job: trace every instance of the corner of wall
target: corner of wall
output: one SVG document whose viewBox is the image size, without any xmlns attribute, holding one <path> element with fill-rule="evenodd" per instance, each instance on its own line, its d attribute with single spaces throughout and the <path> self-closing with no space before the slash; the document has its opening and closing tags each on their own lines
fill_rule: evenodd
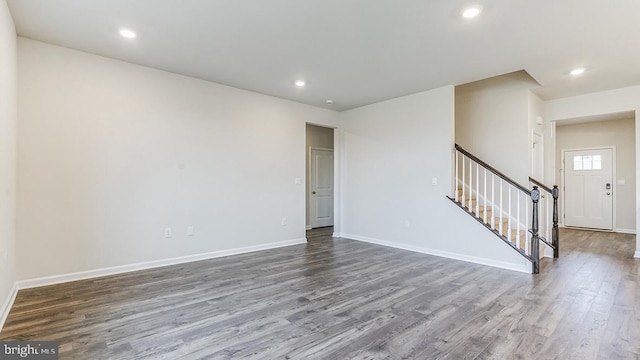
<svg viewBox="0 0 640 360">
<path fill-rule="evenodd" d="M 0 64 L 0 190 L 0 230 L 0 289 L 0 330 L 7 317 L 16 295 L 16 219 L 17 143 L 17 39 L 14 23 L 5 0 L 0 2 Z"/>
</svg>

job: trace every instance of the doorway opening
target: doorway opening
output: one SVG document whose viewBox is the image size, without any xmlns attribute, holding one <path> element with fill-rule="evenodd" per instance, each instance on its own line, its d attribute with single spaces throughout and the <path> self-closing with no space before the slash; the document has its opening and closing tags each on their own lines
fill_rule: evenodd
<svg viewBox="0 0 640 360">
<path fill-rule="evenodd" d="M 310 124 L 306 124 L 306 197 L 306 230 L 335 226 L 334 225 L 334 129 Z"/>
<path fill-rule="evenodd" d="M 636 173 L 635 114 L 619 113 L 583 118 L 557 121 L 555 133 L 557 176 L 561 181 L 560 226 L 629 233 L 636 233 Z"/>
<path fill-rule="evenodd" d="M 533 129 L 532 134 L 532 140 L 531 147 L 532 145 L 531 158 L 531 169 L 530 173 L 533 178 L 540 181 L 544 181 L 544 136 L 539 132 Z"/>
</svg>

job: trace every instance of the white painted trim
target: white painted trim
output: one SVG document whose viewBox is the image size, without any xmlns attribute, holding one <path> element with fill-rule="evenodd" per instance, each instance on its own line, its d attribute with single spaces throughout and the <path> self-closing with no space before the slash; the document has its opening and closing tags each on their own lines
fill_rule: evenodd
<svg viewBox="0 0 640 360">
<path fill-rule="evenodd" d="M 351 234 L 341 233 L 340 237 L 379 245 L 431 255 L 457 260 L 483 265 L 509 270 L 531 274 L 532 270 L 531 266 L 521 265 L 466 255 L 439 250 L 392 242 Z"/>
<path fill-rule="evenodd" d="M 613 230 L 617 233 L 632 234 L 636 234 L 636 230 L 634 229 L 625 229 L 617 228 Z"/>
<path fill-rule="evenodd" d="M 636 251 L 634 255 L 634 258 L 640 258 L 640 251 Z"/>
<path fill-rule="evenodd" d="M 334 152 L 334 148 L 330 148 L 316 147 L 309 147 L 310 151 L 308 152 L 311 153 L 311 150 L 315 150 L 324 151 Z"/>
<path fill-rule="evenodd" d="M 343 153 L 344 153 L 342 139 L 342 134 L 341 130 L 338 126 L 306 121 L 305 124 L 332 129 L 333 131 L 334 144 L 333 144 L 334 158 L 334 215 L 333 224 L 335 231 L 339 231 L 342 220 L 341 216 L 342 202 L 343 197 L 342 192 L 341 182 L 344 164 Z M 306 188 L 306 184 L 309 175 L 307 171 L 304 171 L 304 177 L 303 182 L 305 185 L 305 201 L 309 202 L 309 195 Z M 307 145 L 305 140 L 303 153 L 307 154 Z M 302 135 L 306 140 L 306 125 Z M 306 202 L 303 210 L 306 218 Z"/>
<path fill-rule="evenodd" d="M 58 275 L 18 281 L 16 284 L 18 290 L 50 285 L 93 278 L 124 273 L 192 262 L 216 258 L 284 247 L 293 245 L 306 244 L 306 238 L 296 239 L 266 244 L 246 247 L 178 257 L 112 267 Z"/>
<path fill-rule="evenodd" d="M 8 317 L 10 311 L 16 298 L 18 290 L 18 286 L 15 282 L 14 285 L 8 297 L 0 309 L 0 331 L 1 331 Z"/>
<path fill-rule="evenodd" d="M 305 230 L 310 230 L 313 228 L 309 225 L 306 225 Z"/>
<path fill-rule="evenodd" d="M 337 238 L 341 237 L 341 234 L 336 232 L 335 231 L 332 235 L 333 238 Z"/>
<path fill-rule="evenodd" d="M 612 233 L 616 231 L 609 229 L 589 228 L 582 227 L 568 226 L 558 226 L 560 227 L 568 229 L 578 230 L 591 231 L 597 232 Z"/>
</svg>

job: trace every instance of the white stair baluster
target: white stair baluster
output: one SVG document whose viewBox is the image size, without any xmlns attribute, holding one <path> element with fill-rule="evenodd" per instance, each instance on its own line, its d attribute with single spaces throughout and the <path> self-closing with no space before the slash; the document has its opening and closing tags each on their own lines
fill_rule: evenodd
<svg viewBox="0 0 640 360">
<path fill-rule="evenodd" d="M 496 230 L 495 217 L 496 212 L 495 209 L 495 176 L 492 172 L 491 177 L 491 182 L 492 180 L 491 189 L 491 193 L 492 191 L 491 198 L 491 207 L 492 211 L 491 218 L 491 225 L 492 229 Z"/>
<path fill-rule="evenodd" d="M 512 185 L 508 184 L 508 213 L 507 222 L 508 220 L 507 227 L 508 239 L 513 242 L 512 237 L 512 208 L 511 203 Z"/>
<path fill-rule="evenodd" d="M 467 207 L 469 211 L 473 211 L 473 162 L 470 158 L 469 165 L 469 197 Z"/>
<path fill-rule="evenodd" d="M 454 198 L 457 203 L 459 200 L 459 192 L 458 190 L 460 186 L 459 171 L 459 153 L 456 149 L 455 154 L 455 179 Z"/>
<path fill-rule="evenodd" d="M 500 235 L 503 235 L 503 224 L 502 217 L 503 199 L 503 195 L 502 182 L 503 182 L 502 178 L 500 178 L 499 183 L 499 193 L 500 191 L 499 197 L 500 201 L 499 210 L 499 231 Z"/>
<path fill-rule="evenodd" d="M 475 213 L 477 217 L 480 217 L 479 210 L 479 205 L 480 201 L 479 196 L 480 192 L 479 191 L 479 165 L 480 164 L 476 163 L 476 204 Z"/>
<path fill-rule="evenodd" d="M 462 194 L 461 199 L 462 200 L 461 203 L 464 207 L 465 205 L 465 170 L 466 166 L 465 164 L 466 160 L 465 155 L 462 155 L 462 185 L 461 190 Z"/>
<path fill-rule="evenodd" d="M 531 233 L 529 233 L 529 223 L 532 219 L 529 219 L 529 207 L 534 205 L 532 201 L 531 203 L 531 197 L 530 195 L 526 195 L 527 198 L 525 204 L 526 204 L 524 208 L 524 215 L 526 227 L 524 234 L 524 250 L 525 254 L 530 255 L 531 253 L 531 246 L 529 246 L 529 242 L 531 238 Z"/>
<path fill-rule="evenodd" d="M 483 184 L 484 188 L 483 192 L 484 198 L 484 209 L 483 218 L 485 223 L 487 223 L 488 222 L 487 213 L 487 171 L 485 167 L 484 169 L 484 182 Z"/>
<path fill-rule="evenodd" d="M 520 220 L 521 222 L 520 215 L 520 203 L 521 193 L 522 192 L 518 191 L 516 192 L 517 198 L 517 205 L 516 203 L 517 209 L 517 215 L 516 228 L 517 226 L 516 233 L 516 241 L 519 248 L 520 246 Z"/>
</svg>

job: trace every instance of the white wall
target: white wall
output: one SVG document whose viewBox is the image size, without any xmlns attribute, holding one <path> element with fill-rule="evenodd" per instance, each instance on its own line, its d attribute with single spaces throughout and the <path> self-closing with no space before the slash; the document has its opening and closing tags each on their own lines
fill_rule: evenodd
<svg viewBox="0 0 640 360">
<path fill-rule="evenodd" d="M 311 148 L 317 148 L 334 149 L 334 130 L 335 129 L 307 124 L 306 129 L 306 165 L 305 174 L 307 175 L 306 180 L 306 223 L 308 227 L 310 223 L 310 202 L 309 198 L 310 192 L 309 166 L 310 158 L 309 156 Z"/>
<path fill-rule="evenodd" d="M 17 57 L 15 28 L 5 0 L 0 0 L 0 7 L 0 329 L 5 315 L 15 281 L 15 209 L 16 187 L 16 125 L 17 117 L 16 113 L 17 79 L 16 57 Z"/>
<path fill-rule="evenodd" d="M 338 113 L 259 94 L 20 38 L 19 42 L 18 217 L 18 278 L 28 279 L 236 248 L 265 245 L 305 237 L 305 185 L 294 185 L 294 178 L 305 179 L 305 121 L 335 127 Z M 186 227 L 195 226 L 195 237 L 186 237 Z M 173 228 L 173 238 L 164 238 L 165 227 Z M 281 217 L 287 217 L 287 226 L 281 226 Z"/>
<path fill-rule="evenodd" d="M 635 185 L 636 176 L 635 141 L 635 119 L 622 119 L 558 126 L 556 132 L 557 136 L 556 141 L 556 163 L 561 165 L 562 155 L 562 150 L 616 146 L 616 179 L 625 181 L 624 185 L 613 183 L 613 189 L 616 196 L 616 220 L 614 227 L 617 231 L 630 232 L 635 231 L 636 227 L 635 210 L 635 200 L 636 196 Z M 556 178 L 560 179 L 561 173 L 558 166 Z M 561 198 L 563 192 L 560 190 Z"/>
<path fill-rule="evenodd" d="M 592 116 L 625 112 L 631 111 L 635 111 L 635 129 L 636 189 L 640 187 L 640 140 L 640 127 L 638 115 L 640 112 L 640 85 L 630 87 L 553 100 L 544 102 L 545 114 L 545 118 L 550 121 L 554 121 L 560 124 L 568 119 L 573 119 Z M 636 198 L 635 202 L 636 214 L 636 224 L 639 224 L 640 210 L 640 192 L 636 191 Z M 635 257 L 640 257 L 640 237 L 637 236 Z M 555 166 L 555 156 L 551 156 L 548 160 L 553 161 Z"/>
<path fill-rule="evenodd" d="M 465 149 L 522 185 L 527 185 L 530 167 L 530 121 L 529 105 L 531 93 L 530 89 L 539 85 L 525 72 L 521 71 L 458 86 L 455 90 L 455 100 L 456 122 L 455 141 Z"/>
<path fill-rule="evenodd" d="M 452 182 L 452 157 L 454 126 L 454 88 L 450 86 L 347 111 L 341 114 L 343 133 L 341 138 L 344 159 L 343 164 L 342 190 L 343 208 L 342 235 L 351 238 L 524 271 L 530 271 L 530 263 L 519 255 L 475 220 L 445 197 L 451 194 Z M 439 180 L 437 185 L 431 185 L 432 178 Z M 526 111 L 524 117 L 526 127 Z"/>
</svg>

